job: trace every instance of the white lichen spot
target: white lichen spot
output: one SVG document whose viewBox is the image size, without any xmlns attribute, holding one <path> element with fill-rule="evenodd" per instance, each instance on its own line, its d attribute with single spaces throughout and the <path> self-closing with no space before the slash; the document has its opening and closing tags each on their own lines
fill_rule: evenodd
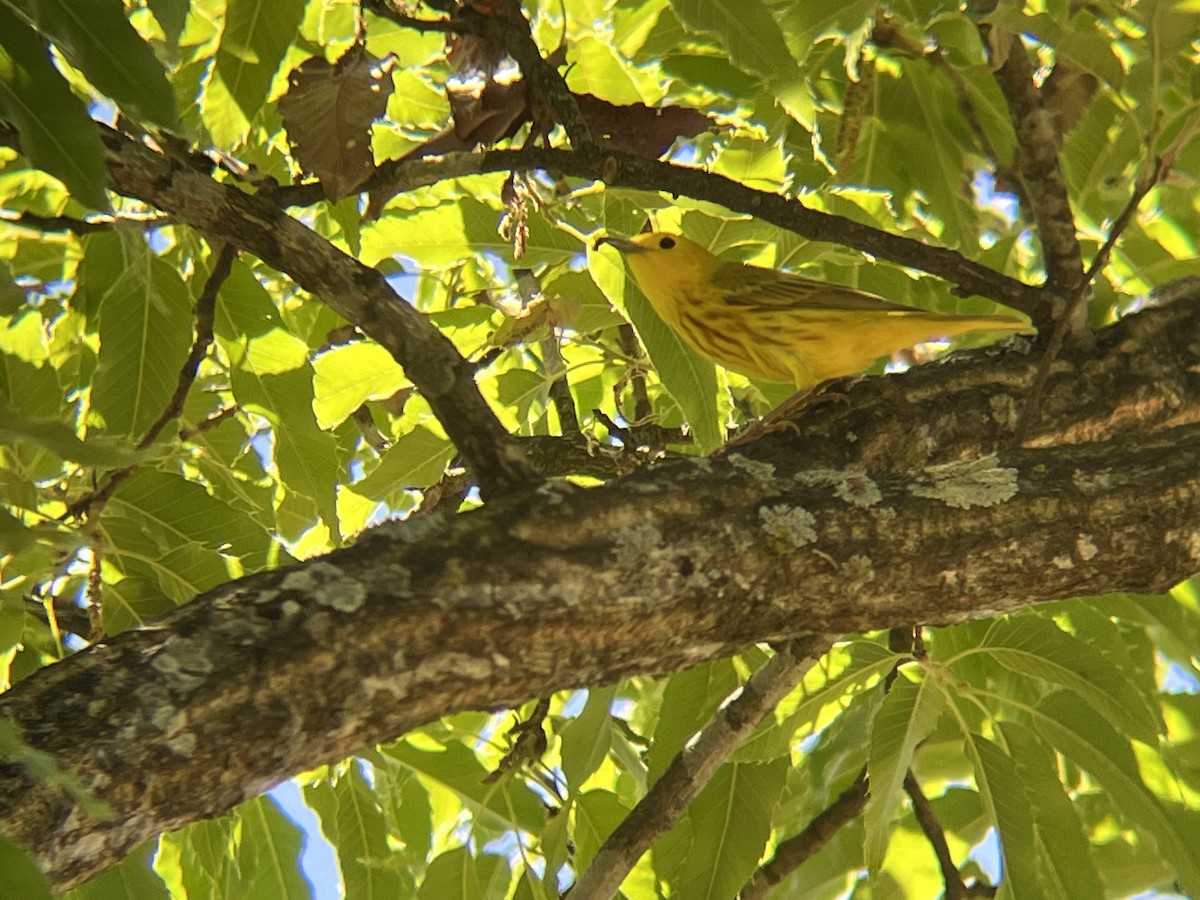
<svg viewBox="0 0 1200 900">
<path fill-rule="evenodd" d="M 876 576 L 872 560 L 864 554 L 854 554 L 838 567 L 845 579 L 852 585 L 862 585 L 874 580 Z"/>
<path fill-rule="evenodd" d="M 939 581 L 944 585 L 951 588 L 957 588 L 960 580 L 960 573 L 956 570 L 943 570 L 938 575 Z"/>
<path fill-rule="evenodd" d="M 358 610 L 365 604 L 367 597 L 367 589 L 359 582 L 348 577 L 341 580 L 322 585 L 315 592 L 315 597 L 318 603 L 345 613 L 352 613 Z"/>
<path fill-rule="evenodd" d="M 294 600 L 288 599 L 283 602 L 280 606 L 280 610 L 282 617 L 286 620 L 294 617 L 302 611 L 301 604 Z"/>
<path fill-rule="evenodd" d="M 413 677 L 411 674 L 405 673 L 397 676 L 385 676 L 369 675 L 363 678 L 360 683 L 361 688 L 370 696 L 377 693 L 386 693 L 396 700 L 404 700 L 408 698 L 410 685 Z"/>
<path fill-rule="evenodd" d="M 965 509 L 976 507 L 990 507 L 1011 499 L 1018 492 L 1017 469 L 1000 466 L 995 455 L 973 460 L 959 461 L 928 467 L 924 470 L 925 481 L 910 486 L 909 491 L 915 496 L 939 501 L 952 508 Z"/>
<path fill-rule="evenodd" d="M 1051 562 L 1054 567 L 1061 570 L 1069 570 L 1074 568 L 1074 563 L 1071 557 L 1067 554 L 1061 554 L 1054 557 Z"/>
<path fill-rule="evenodd" d="M 178 735 L 167 740 L 166 745 L 171 751 L 180 756 L 186 757 L 190 757 L 194 754 L 197 743 L 197 737 L 191 732 Z"/>
<path fill-rule="evenodd" d="M 272 602 L 275 598 L 279 596 L 280 590 L 269 588 L 256 593 L 253 601 L 257 604 L 263 604 Z"/>
<path fill-rule="evenodd" d="M 654 524 L 642 522 L 621 526 L 615 530 L 613 551 L 619 565 L 633 565 L 638 563 L 663 542 L 663 536 Z"/>
<path fill-rule="evenodd" d="M 1110 493 L 1114 486 L 1114 473 L 1109 469 L 1104 469 L 1093 472 L 1075 472 L 1072 476 L 1073 485 L 1083 493 L 1090 495 Z"/>
<path fill-rule="evenodd" d="M 186 722 L 186 714 L 181 710 L 169 704 L 154 707 L 150 717 L 151 724 L 158 730 L 165 733 L 180 731 Z"/>
<path fill-rule="evenodd" d="M 512 665 L 510 658 L 497 651 L 492 651 L 492 660 L 495 666 L 502 668 L 506 668 Z"/>
<path fill-rule="evenodd" d="M 1099 550 L 1092 538 L 1090 534 L 1080 533 L 1076 540 L 1076 553 L 1081 560 L 1086 562 L 1092 560 L 1099 554 Z"/>
<path fill-rule="evenodd" d="M 834 469 L 819 468 L 802 471 L 793 475 L 793 480 L 802 485 L 812 487 L 832 487 L 836 496 L 845 502 L 860 508 L 867 508 L 882 502 L 882 494 L 874 481 L 863 473 Z"/>
<path fill-rule="evenodd" d="M 288 573 L 280 582 L 279 588 L 284 591 L 292 591 L 304 593 L 312 590 L 316 585 L 315 579 L 311 576 L 307 570 L 299 569 Z"/>
<path fill-rule="evenodd" d="M 863 473 L 847 473 L 846 479 L 835 487 L 835 494 L 838 498 L 851 505 L 861 508 L 869 508 L 883 501 L 882 494 L 875 482 Z"/>
<path fill-rule="evenodd" d="M 766 534 L 775 541 L 797 549 L 817 541 L 817 535 L 814 527 L 816 520 L 812 514 L 803 508 L 780 504 L 759 509 L 759 516 L 762 527 Z"/>
<path fill-rule="evenodd" d="M 1192 530 L 1170 529 L 1164 535 L 1166 544 L 1181 543 L 1186 547 L 1188 555 L 1194 561 L 1200 561 L 1200 532 Z"/>
<path fill-rule="evenodd" d="M 404 649 L 398 649 L 393 652 L 391 659 L 391 662 L 394 667 L 398 669 L 403 669 L 407 667 L 407 658 Z"/>
<path fill-rule="evenodd" d="M 480 681 L 488 680 L 494 676 L 494 667 L 489 661 L 481 657 L 461 653 L 449 652 L 430 657 L 418 666 L 415 675 L 424 680 L 441 678 L 445 673 L 453 673 L 457 676 Z"/>
<path fill-rule="evenodd" d="M 732 453 L 726 457 L 730 465 L 748 475 L 755 480 L 761 482 L 769 482 L 775 476 L 775 467 L 771 464 L 750 459 L 738 453 Z"/>
</svg>

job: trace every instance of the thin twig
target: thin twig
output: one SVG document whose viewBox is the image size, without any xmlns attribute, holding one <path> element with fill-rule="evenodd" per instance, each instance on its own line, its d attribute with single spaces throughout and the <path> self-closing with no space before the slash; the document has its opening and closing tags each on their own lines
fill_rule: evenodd
<svg viewBox="0 0 1200 900">
<path fill-rule="evenodd" d="M 967 895 L 967 888 L 949 850 L 944 831 L 933 810 L 911 770 L 908 770 L 904 780 L 904 789 L 911 799 L 914 816 L 930 844 L 937 858 L 942 874 L 945 887 L 944 897 L 948 900 L 963 900 Z"/>
<path fill-rule="evenodd" d="M 806 861 L 815 855 L 848 823 L 861 813 L 869 796 L 869 785 L 865 766 L 853 783 L 842 792 L 832 804 L 812 819 L 802 831 L 777 845 L 772 859 L 758 869 L 739 894 L 740 900 L 764 900 L 774 888 Z"/>
<path fill-rule="evenodd" d="M 571 900 L 609 900 L 645 851 L 672 826 L 729 755 L 754 731 L 761 719 L 787 695 L 833 641 L 832 636 L 815 635 L 794 640 L 776 648 L 776 654 L 754 673 L 738 694 L 721 706 L 715 716 L 680 752 L 637 805 L 605 841 L 570 893 Z"/>
<path fill-rule="evenodd" d="M 155 441 L 165 426 L 181 414 L 187 394 L 194 383 L 200 364 L 212 343 L 216 300 L 220 287 L 229 275 L 238 250 L 231 244 L 224 244 L 196 304 L 196 336 L 191 349 L 181 368 L 175 391 L 156 420 L 152 423 L 136 446 L 137 451 L 144 450 Z M 115 470 L 109 474 L 100 488 L 72 503 L 64 517 L 74 517 L 86 512 L 91 518 L 105 505 L 119 487 L 137 472 L 139 466 L 135 464 Z"/>
</svg>

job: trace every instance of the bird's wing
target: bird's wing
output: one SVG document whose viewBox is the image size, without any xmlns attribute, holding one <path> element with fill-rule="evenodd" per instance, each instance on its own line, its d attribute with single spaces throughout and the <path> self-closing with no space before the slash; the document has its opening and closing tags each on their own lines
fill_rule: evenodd
<svg viewBox="0 0 1200 900">
<path fill-rule="evenodd" d="M 726 303 L 734 306 L 781 309 L 898 311 L 913 311 L 912 307 L 894 303 L 861 291 L 779 271 L 737 263 L 726 263 L 719 268 L 713 277 L 714 284 L 722 291 Z"/>
</svg>

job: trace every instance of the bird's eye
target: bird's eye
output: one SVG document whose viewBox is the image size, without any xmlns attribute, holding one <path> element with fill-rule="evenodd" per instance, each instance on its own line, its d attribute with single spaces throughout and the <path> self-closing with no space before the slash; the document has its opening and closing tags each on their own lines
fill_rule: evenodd
<svg viewBox="0 0 1200 900">
<path fill-rule="evenodd" d="M 670 236 L 661 238 L 659 245 L 660 248 L 669 250 L 675 246 L 677 242 Z"/>
</svg>

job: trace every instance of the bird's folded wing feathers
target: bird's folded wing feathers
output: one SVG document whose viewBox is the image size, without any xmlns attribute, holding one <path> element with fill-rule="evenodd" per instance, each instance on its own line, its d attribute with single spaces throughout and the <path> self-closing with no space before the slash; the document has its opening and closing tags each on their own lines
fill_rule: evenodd
<svg viewBox="0 0 1200 900">
<path fill-rule="evenodd" d="M 719 268 L 713 277 L 714 284 L 725 293 L 724 300 L 729 305 L 780 309 L 785 308 L 821 310 L 855 310 L 915 312 L 915 308 L 890 302 L 866 293 L 788 273 L 737 263 L 727 263 Z"/>
</svg>

